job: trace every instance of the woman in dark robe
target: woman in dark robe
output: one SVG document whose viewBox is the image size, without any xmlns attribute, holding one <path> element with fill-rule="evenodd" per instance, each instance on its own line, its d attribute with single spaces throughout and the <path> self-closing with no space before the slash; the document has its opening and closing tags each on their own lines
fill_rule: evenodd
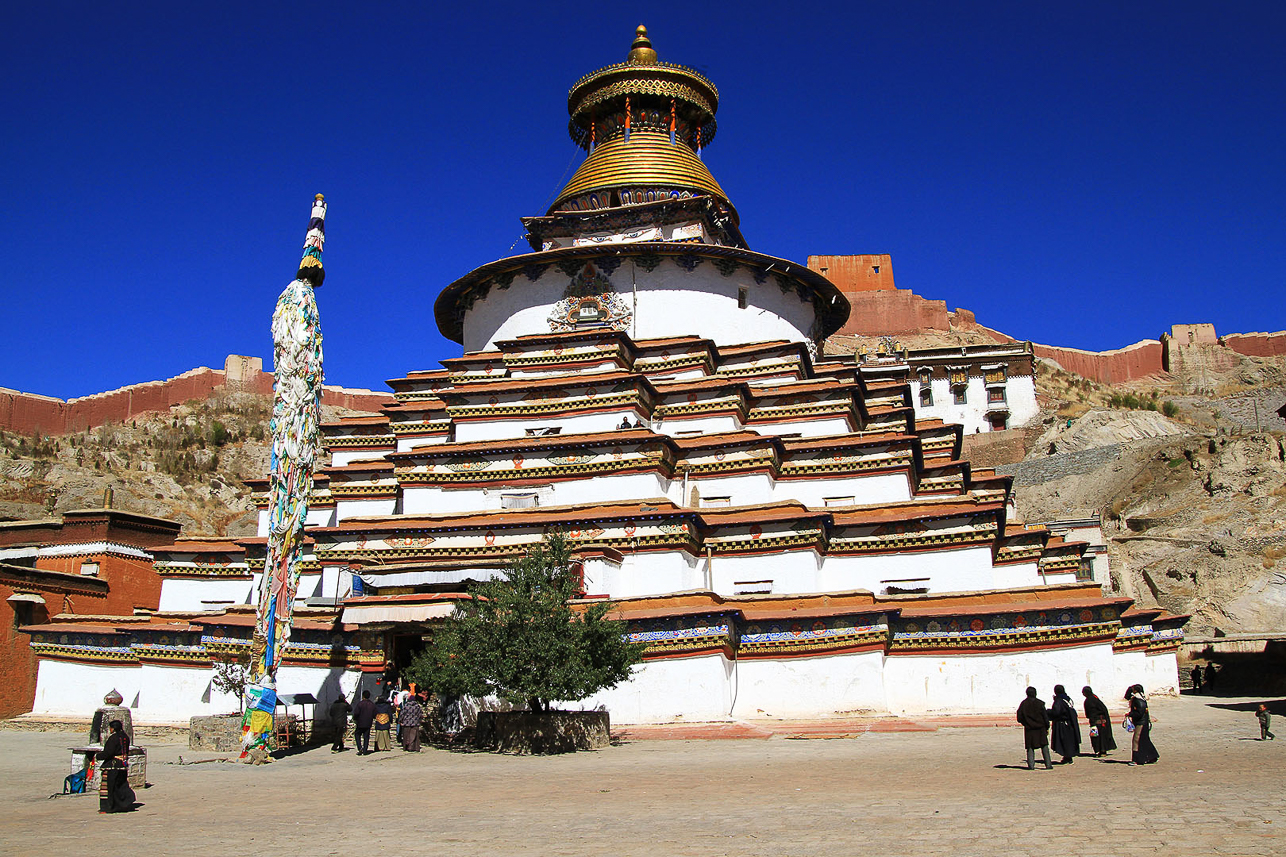
<svg viewBox="0 0 1286 857">
<path fill-rule="evenodd" d="M 1061 764 L 1071 764 L 1080 751 L 1081 738 L 1076 711 L 1062 684 L 1055 685 L 1053 702 L 1049 710 L 1049 714 L 1052 725 L 1052 751 L 1061 754 Z"/>
<path fill-rule="evenodd" d="M 1085 686 L 1083 690 L 1084 702 L 1084 712 L 1091 729 L 1090 741 L 1096 757 L 1101 757 L 1117 748 L 1112 732 L 1111 719 L 1110 713 L 1101 699 L 1097 697 L 1089 686 Z"/>
<path fill-rule="evenodd" d="M 111 732 L 96 758 L 102 763 L 100 767 L 100 813 L 130 811 L 134 808 L 135 796 L 128 783 L 127 767 L 129 750 L 129 740 L 119 719 L 110 722 Z"/>
<path fill-rule="evenodd" d="M 1135 684 L 1128 689 L 1126 697 L 1130 705 L 1130 719 L 1133 724 L 1131 766 L 1150 764 L 1159 761 L 1159 755 L 1150 738 L 1151 721 L 1145 694 L 1141 684 Z"/>
</svg>

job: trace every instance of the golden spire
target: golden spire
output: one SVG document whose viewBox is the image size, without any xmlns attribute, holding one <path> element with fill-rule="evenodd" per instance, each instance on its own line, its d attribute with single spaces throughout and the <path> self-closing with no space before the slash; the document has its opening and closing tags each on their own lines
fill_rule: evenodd
<svg viewBox="0 0 1286 857">
<path fill-rule="evenodd" d="M 646 26 L 640 24 L 636 31 L 636 37 L 631 45 L 631 49 L 627 56 L 627 63 L 634 64 L 654 64 L 658 61 L 657 54 L 648 38 Z"/>
</svg>

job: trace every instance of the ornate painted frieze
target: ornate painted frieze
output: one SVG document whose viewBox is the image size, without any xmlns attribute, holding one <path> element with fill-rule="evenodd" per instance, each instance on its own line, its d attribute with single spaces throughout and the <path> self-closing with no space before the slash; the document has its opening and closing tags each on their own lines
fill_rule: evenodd
<svg viewBox="0 0 1286 857">
<path fill-rule="evenodd" d="M 889 654 L 910 653 L 940 650 L 972 650 L 1021 647 L 1039 647 L 1112 641 L 1120 630 L 1119 611 L 1114 607 L 1028 609 L 1011 613 L 971 615 L 964 611 L 958 616 L 925 617 L 897 617 L 891 620 L 892 637 Z"/>
<path fill-rule="evenodd" d="M 886 621 L 872 622 L 872 616 L 864 615 L 761 622 L 749 622 L 742 627 L 738 642 L 738 657 L 783 657 L 817 655 L 871 647 L 883 648 L 888 642 L 889 627 Z"/>
<path fill-rule="evenodd" d="M 981 515 L 968 519 L 951 519 L 944 521 L 901 521 L 869 526 L 842 526 L 832 530 L 830 537 L 830 552 L 835 554 L 965 547 L 975 545 L 991 544 L 998 530 L 998 525 L 994 516 Z"/>
<path fill-rule="evenodd" d="M 690 616 L 630 621 L 626 638 L 631 642 L 645 643 L 644 658 L 656 658 L 670 656 L 700 654 L 721 651 L 731 654 L 733 646 L 733 618 L 727 614 L 707 614 Z"/>
</svg>

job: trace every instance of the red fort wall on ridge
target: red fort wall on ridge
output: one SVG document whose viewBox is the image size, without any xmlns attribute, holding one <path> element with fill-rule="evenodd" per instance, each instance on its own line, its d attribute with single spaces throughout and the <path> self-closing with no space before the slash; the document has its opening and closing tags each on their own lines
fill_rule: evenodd
<svg viewBox="0 0 1286 857">
<path fill-rule="evenodd" d="M 0 429 L 22 434 L 58 435 L 95 428 L 110 422 L 122 422 L 144 413 L 164 411 L 185 401 L 207 399 L 223 387 L 271 395 L 273 375 L 263 370 L 260 359 L 233 355 L 226 358 L 224 371 L 202 367 L 163 381 L 148 382 L 90 396 L 65 400 L 0 388 Z M 328 386 L 323 388 L 323 404 L 354 410 L 374 412 L 393 401 L 391 393 Z"/>
</svg>

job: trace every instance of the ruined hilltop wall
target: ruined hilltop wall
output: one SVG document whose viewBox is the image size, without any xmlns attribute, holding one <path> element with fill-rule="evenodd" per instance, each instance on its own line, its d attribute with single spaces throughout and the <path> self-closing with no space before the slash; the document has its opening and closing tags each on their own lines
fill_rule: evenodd
<svg viewBox="0 0 1286 857">
<path fill-rule="evenodd" d="M 1066 371 L 1109 385 L 1136 380 L 1163 372 L 1164 349 L 1160 340 L 1143 340 L 1124 348 L 1101 352 L 1094 352 L 1071 348 L 1034 344 L 1033 349 L 1037 356 L 1054 361 Z"/>
<path fill-rule="evenodd" d="M 1272 333 L 1257 332 L 1242 334 L 1229 334 L 1220 339 L 1221 344 L 1241 355 L 1256 357 L 1279 357 L 1286 356 L 1286 330 Z"/>
<path fill-rule="evenodd" d="M 201 367 L 166 380 L 141 383 L 102 393 L 66 400 L 0 388 L 0 429 L 24 435 L 60 435 L 92 429 L 111 422 L 123 422 L 142 414 L 162 411 L 191 400 L 206 400 L 224 389 L 272 395 L 273 375 L 262 370 L 262 360 L 233 354 L 226 359 L 224 371 Z M 332 386 L 323 388 L 323 404 L 359 411 L 375 412 L 393 400 L 391 394 Z"/>
</svg>

